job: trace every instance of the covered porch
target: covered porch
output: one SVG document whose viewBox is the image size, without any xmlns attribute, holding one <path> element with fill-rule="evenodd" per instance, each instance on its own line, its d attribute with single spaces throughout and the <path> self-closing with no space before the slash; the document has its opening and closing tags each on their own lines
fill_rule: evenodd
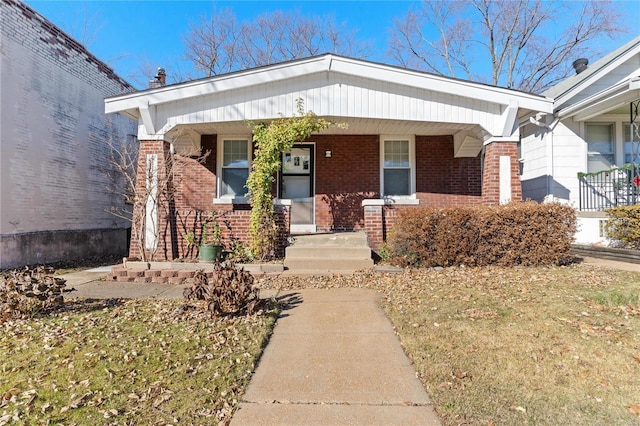
<svg viewBox="0 0 640 426">
<path fill-rule="evenodd" d="M 305 109 L 341 125 L 301 141 L 290 152 L 282 153 L 282 169 L 274 178 L 273 193 L 279 218 L 281 255 L 291 233 L 304 232 L 366 231 L 371 248 L 378 251 L 399 209 L 416 207 L 495 204 L 521 199 L 518 154 L 520 123 L 539 113 L 551 113 L 552 102 L 544 97 L 332 55 L 325 55 L 171 86 L 167 86 L 107 99 L 106 112 L 121 112 L 139 120 L 140 150 L 137 182 L 143 186 L 154 185 L 148 170 L 163 170 L 158 165 L 172 163 L 170 181 L 174 194 L 171 207 L 164 216 L 147 205 L 144 229 L 148 236 L 145 247 L 161 246 L 157 256 L 170 259 L 190 256 L 183 235 L 198 230 L 203 212 L 217 211 L 225 242 L 246 243 L 250 209 L 244 184 L 250 171 L 254 146 L 251 136 L 251 124 L 295 114 L 297 99 L 303 100 Z M 159 219 L 149 217 L 149 208 Z M 131 256 L 138 256 L 132 244 Z"/>
</svg>

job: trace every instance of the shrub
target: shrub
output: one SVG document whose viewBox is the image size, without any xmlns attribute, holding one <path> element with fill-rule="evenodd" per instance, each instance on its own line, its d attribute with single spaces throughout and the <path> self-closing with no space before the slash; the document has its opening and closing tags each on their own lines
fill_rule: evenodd
<svg viewBox="0 0 640 426">
<path fill-rule="evenodd" d="M 254 287 L 254 276 L 243 269 L 236 269 L 233 264 L 224 264 L 217 262 L 214 264 L 212 277 L 208 278 L 202 270 L 197 271 L 194 277 L 194 283 L 192 287 L 185 289 L 183 295 L 188 300 L 203 300 L 207 302 L 207 309 L 214 315 L 221 315 L 252 314 L 258 309 L 260 300 L 258 287 Z"/>
<path fill-rule="evenodd" d="M 463 265 L 474 266 L 497 265 L 505 266 L 526 265 L 564 264 L 570 260 L 571 243 L 576 229 L 575 211 L 570 207 L 555 203 L 543 204 L 532 202 L 515 202 L 502 206 L 482 206 L 443 208 L 408 209 L 399 212 L 388 242 L 389 255 L 394 262 L 401 265 L 442 266 Z"/>
<path fill-rule="evenodd" d="M 609 238 L 622 242 L 625 247 L 636 249 L 640 249 L 640 205 L 633 205 L 631 206 L 624 206 L 608 209 L 606 212 L 609 219 L 606 224 L 605 228 Z"/>
</svg>

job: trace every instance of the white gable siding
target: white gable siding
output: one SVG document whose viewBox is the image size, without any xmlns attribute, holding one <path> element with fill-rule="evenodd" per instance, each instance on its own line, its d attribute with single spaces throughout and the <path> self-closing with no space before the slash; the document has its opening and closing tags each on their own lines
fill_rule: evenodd
<svg viewBox="0 0 640 426">
<path fill-rule="evenodd" d="M 216 123 L 234 121 L 269 119 L 293 114 L 296 109 L 296 99 L 303 98 L 306 110 L 311 110 L 319 116 L 397 120 L 411 120 L 427 122 L 479 124 L 490 133 L 501 131 L 504 123 L 501 105 L 423 89 L 417 89 L 390 83 L 343 75 L 319 73 L 283 81 L 226 91 L 216 94 L 190 98 L 158 105 L 156 110 L 157 126 L 160 132 L 168 130 L 175 125 L 194 123 Z"/>
<path fill-rule="evenodd" d="M 640 75 L 640 55 L 634 55 L 622 64 L 612 70 L 607 74 L 599 76 L 599 78 L 586 87 L 582 91 L 571 98 L 563 101 L 562 105 L 573 104 L 583 100 L 591 96 L 609 88 L 631 77 Z"/>
</svg>

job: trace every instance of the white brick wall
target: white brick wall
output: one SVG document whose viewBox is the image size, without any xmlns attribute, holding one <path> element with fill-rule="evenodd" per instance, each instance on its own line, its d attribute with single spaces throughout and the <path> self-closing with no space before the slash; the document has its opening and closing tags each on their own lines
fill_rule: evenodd
<svg viewBox="0 0 640 426">
<path fill-rule="evenodd" d="M 105 212 L 108 207 L 123 202 L 109 193 L 107 176 L 108 140 L 122 138 L 137 133 L 136 123 L 121 116 L 105 116 L 103 98 L 135 90 L 79 44 L 23 3 L 12 0 L 3 0 L 0 4 L 1 20 L 0 81 L 0 234 L 4 237 L 39 231 L 82 230 L 128 227 L 127 222 Z"/>
</svg>

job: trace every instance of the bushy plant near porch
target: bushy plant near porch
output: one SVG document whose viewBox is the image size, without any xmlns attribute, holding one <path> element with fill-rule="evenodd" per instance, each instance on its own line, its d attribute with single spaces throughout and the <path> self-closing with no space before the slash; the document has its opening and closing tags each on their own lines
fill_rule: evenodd
<svg viewBox="0 0 640 426">
<path fill-rule="evenodd" d="M 606 224 L 606 231 L 609 238 L 622 242 L 626 248 L 640 249 L 640 205 L 632 205 L 630 206 L 624 206 L 608 209 L 606 212 L 609 219 Z"/>
<path fill-rule="evenodd" d="M 255 258 L 264 259 L 274 255 L 278 229 L 274 210 L 272 189 L 275 177 L 281 166 L 281 154 L 292 149 L 294 143 L 303 141 L 313 134 L 335 124 L 318 117 L 311 111 L 305 112 L 303 99 L 297 99 L 297 114 L 292 117 L 282 117 L 273 121 L 256 125 L 253 130 L 253 139 L 256 145 L 253 161 L 247 184 L 250 194 L 251 213 L 250 226 L 251 250 Z"/>
<path fill-rule="evenodd" d="M 392 262 L 403 265 L 442 266 L 463 265 L 472 266 L 499 265 L 503 266 L 520 265 L 530 266 L 567 263 L 570 259 L 571 244 L 576 228 L 576 213 L 571 207 L 555 203 L 543 204 L 532 202 L 514 203 L 501 206 L 478 206 L 468 207 L 409 209 L 399 212 L 388 240 L 388 252 Z"/>
</svg>

